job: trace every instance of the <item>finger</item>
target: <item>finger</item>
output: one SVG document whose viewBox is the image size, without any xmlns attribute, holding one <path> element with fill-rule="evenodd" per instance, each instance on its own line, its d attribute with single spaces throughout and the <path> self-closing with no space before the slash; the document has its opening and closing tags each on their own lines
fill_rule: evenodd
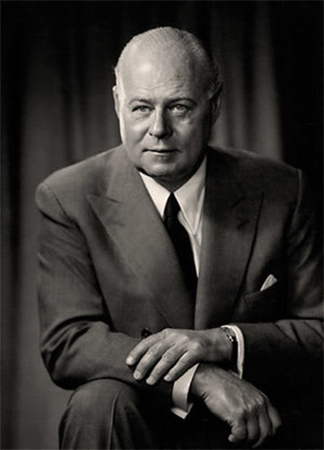
<svg viewBox="0 0 324 450">
<path fill-rule="evenodd" d="M 228 438 L 229 442 L 234 443 L 238 443 L 243 441 L 246 440 L 247 434 L 247 430 L 245 420 L 242 419 L 237 421 L 232 424 L 230 424 L 231 428 L 231 433 Z"/>
<path fill-rule="evenodd" d="M 279 427 L 282 425 L 282 421 L 280 416 L 277 410 L 270 404 L 268 406 L 268 413 L 271 421 L 272 427 L 272 435 L 274 435 Z"/>
<path fill-rule="evenodd" d="M 254 444 L 253 448 L 256 448 L 260 446 L 268 436 L 273 436 L 281 425 L 281 419 L 276 409 L 272 406 L 269 401 L 265 406 L 264 415 L 260 415 L 260 422 L 259 420 L 260 428 L 260 437 L 258 441 Z"/>
<path fill-rule="evenodd" d="M 156 364 L 147 380 L 148 384 L 152 385 L 159 381 L 177 362 L 182 355 L 185 350 L 178 346 L 174 346 L 169 349 L 162 355 L 160 360 Z"/>
<path fill-rule="evenodd" d="M 248 416 L 246 419 L 247 437 L 246 437 L 248 441 L 253 442 L 254 442 L 259 439 L 260 435 L 260 431 L 259 420 L 257 415 L 255 411 L 252 411 Z"/>
<path fill-rule="evenodd" d="M 147 352 L 150 347 L 162 339 L 161 333 L 156 333 L 144 339 L 137 344 L 131 351 L 128 355 L 126 359 L 126 364 L 129 365 L 133 365 L 137 363 L 143 355 Z"/>
<path fill-rule="evenodd" d="M 197 356 L 193 355 L 188 352 L 184 352 L 181 357 L 165 376 L 164 380 L 168 382 L 171 382 L 176 380 L 181 376 L 196 363 L 199 362 L 199 358 Z"/>
<path fill-rule="evenodd" d="M 268 410 L 266 406 L 265 406 L 260 409 L 259 414 L 259 420 L 258 420 L 260 432 L 259 434 L 259 438 L 255 444 L 254 443 L 253 448 L 257 448 L 258 447 L 263 443 L 268 436 L 272 435 L 272 426 L 271 421 L 268 414 Z"/>
<path fill-rule="evenodd" d="M 165 352 L 169 349 L 170 345 L 165 340 L 161 340 L 149 348 L 139 361 L 135 368 L 133 376 L 136 380 L 140 380 L 144 378 L 160 359 Z"/>
</svg>

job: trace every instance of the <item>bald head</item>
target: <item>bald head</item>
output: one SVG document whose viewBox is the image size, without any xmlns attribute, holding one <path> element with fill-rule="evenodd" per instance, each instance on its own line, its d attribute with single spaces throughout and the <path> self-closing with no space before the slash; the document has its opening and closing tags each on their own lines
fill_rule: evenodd
<svg viewBox="0 0 324 450">
<path fill-rule="evenodd" d="M 122 87 L 122 80 L 129 67 L 133 67 L 145 61 L 155 65 L 163 65 L 166 61 L 174 67 L 181 66 L 196 76 L 200 79 L 204 89 L 210 97 L 220 91 L 221 84 L 218 65 L 216 67 L 208 56 L 206 51 L 196 37 L 189 32 L 170 27 L 163 27 L 153 29 L 135 36 L 131 40 L 124 48 L 121 54 L 115 69 L 116 79 L 116 85 Z"/>
</svg>

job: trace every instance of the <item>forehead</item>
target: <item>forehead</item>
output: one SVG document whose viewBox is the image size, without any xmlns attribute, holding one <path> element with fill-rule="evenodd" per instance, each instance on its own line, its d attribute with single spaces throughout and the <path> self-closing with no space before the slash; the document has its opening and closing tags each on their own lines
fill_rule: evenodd
<svg viewBox="0 0 324 450">
<path fill-rule="evenodd" d="M 173 52 L 159 51 L 153 52 L 144 52 L 130 55 L 124 62 L 120 75 L 124 93 L 128 99 L 134 96 L 166 98 L 181 97 L 187 97 L 196 98 L 201 96 L 203 88 L 203 76 L 202 71 L 198 64 L 191 58 L 186 55 L 177 54 Z"/>
</svg>

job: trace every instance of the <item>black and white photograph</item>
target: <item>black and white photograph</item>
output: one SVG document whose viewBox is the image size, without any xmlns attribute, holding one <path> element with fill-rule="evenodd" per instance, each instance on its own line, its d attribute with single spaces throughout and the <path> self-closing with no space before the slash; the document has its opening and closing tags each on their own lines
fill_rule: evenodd
<svg viewBox="0 0 324 450">
<path fill-rule="evenodd" d="M 323 2 L 314 0 L 114 1 L 14 1 L 1 1 L 1 108 L 2 114 L 1 193 L 1 449 L 34 450 L 85 449 L 90 450 L 323 449 L 323 397 Z"/>
</svg>

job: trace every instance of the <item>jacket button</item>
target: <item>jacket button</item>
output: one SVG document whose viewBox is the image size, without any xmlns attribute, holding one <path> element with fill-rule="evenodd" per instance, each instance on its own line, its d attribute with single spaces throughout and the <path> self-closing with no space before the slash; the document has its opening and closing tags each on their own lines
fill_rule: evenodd
<svg viewBox="0 0 324 450">
<path fill-rule="evenodd" d="M 141 338 L 145 338 L 153 334 L 151 330 L 148 328 L 143 328 L 141 331 Z"/>
</svg>

